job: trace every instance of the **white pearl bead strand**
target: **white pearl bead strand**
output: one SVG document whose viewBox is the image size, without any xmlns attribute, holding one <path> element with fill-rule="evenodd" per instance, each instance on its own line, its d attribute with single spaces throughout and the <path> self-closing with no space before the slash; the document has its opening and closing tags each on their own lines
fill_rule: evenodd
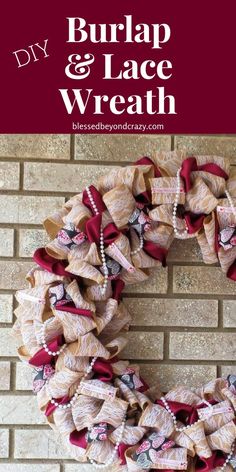
<svg viewBox="0 0 236 472">
<path fill-rule="evenodd" d="M 108 269 L 106 264 L 106 260 L 104 248 L 104 238 L 102 226 L 101 224 L 100 233 L 100 251 L 104 276 L 104 282 L 101 288 L 101 291 L 103 295 L 105 294 L 107 286 L 108 280 Z M 92 207 L 96 216 L 100 213 L 99 212 L 94 201 L 92 194 L 89 188 L 90 187 L 86 187 L 86 191 Z"/>
<path fill-rule="evenodd" d="M 81 379 L 76 390 L 74 394 L 71 398 L 69 402 L 63 405 L 64 404 L 59 404 L 53 397 L 50 393 L 49 388 L 49 381 L 47 381 L 47 394 L 48 392 L 50 398 L 50 402 L 57 407 L 62 410 L 66 410 L 67 408 L 71 408 L 74 404 L 76 400 L 79 395 L 78 391 L 81 384 L 88 376 L 92 370 L 93 366 L 97 359 L 97 357 L 93 357 L 93 358 L 87 369 L 85 373 Z"/>
<path fill-rule="evenodd" d="M 182 432 L 190 428 L 194 425 L 202 421 L 203 420 L 199 419 L 194 423 L 192 425 L 188 425 L 180 428 L 177 426 L 177 419 L 174 413 L 172 412 L 170 407 L 169 406 L 168 402 L 164 396 L 160 398 L 161 399 L 163 403 L 166 410 L 171 414 L 173 421 L 175 429 L 178 432 Z M 205 420 L 211 416 L 213 411 L 213 407 L 208 401 L 204 400 L 204 402 L 210 409 L 209 413 L 206 417 Z"/>
<path fill-rule="evenodd" d="M 131 256 L 136 254 L 140 252 L 143 248 L 144 243 L 144 239 L 142 234 L 140 234 L 140 243 L 138 248 L 130 252 L 130 254 Z M 141 229 L 141 224 L 140 226 L 140 231 Z"/>
<path fill-rule="evenodd" d="M 45 351 L 50 355 L 55 356 L 53 357 L 60 355 L 58 354 L 62 353 L 66 346 L 66 344 L 62 345 L 58 351 L 51 351 L 48 347 L 47 342 L 46 344 L 45 329 L 46 325 L 50 322 L 52 318 L 49 318 L 43 323 L 40 334 L 41 338 L 41 343 Z"/>
<path fill-rule="evenodd" d="M 179 232 L 177 228 L 177 216 L 176 218 L 178 203 L 179 205 L 179 200 L 181 188 L 181 182 L 180 175 L 181 169 L 178 169 L 176 176 L 177 180 L 177 189 L 174 202 L 173 209 L 173 214 L 172 219 L 175 236 L 179 238 L 183 238 L 187 233 L 188 235 L 188 231 L 186 228 L 183 232 Z"/>
</svg>

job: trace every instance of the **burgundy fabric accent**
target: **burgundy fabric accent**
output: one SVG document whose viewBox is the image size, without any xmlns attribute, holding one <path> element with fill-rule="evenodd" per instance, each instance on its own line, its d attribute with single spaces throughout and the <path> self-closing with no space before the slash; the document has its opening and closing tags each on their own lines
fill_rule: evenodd
<svg viewBox="0 0 236 472">
<path fill-rule="evenodd" d="M 235 281 L 236 281 L 236 258 L 235 261 L 232 263 L 227 272 L 227 277 L 232 280 Z"/>
<path fill-rule="evenodd" d="M 131 448 L 131 445 L 123 444 L 125 443 L 120 443 L 118 447 L 118 455 L 121 460 L 121 465 L 125 465 L 126 463 L 125 452 L 130 446 Z"/>
<path fill-rule="evenodd" d="M 69 439 L 72 444 L 81 448 L 86 449 L 87 445 L 86 435 L 87 431 L 87 429 L 85 428 L 80 431 L 75 430 L 70 433 L 70 437 Z"/>
<path fill-rule="evenodd" d="M 195 465 L 195 471 L 198 472 L 209 472 L 218 467 L 220 467 L 224 464 L 226 457 L 221 451 L 214 451 L 211 457 L 207 458 L 208 459 L 204 458 L 198 457 Z"/>
<path fill-rule="evenodd" d="M 140 380 L 143 384 L 143 386 L 140 386 L 142 387 L 135 389 L 138 391 L 142 393 L 149 389 L 149 385 L 145 382 L 143 378 L 140 376 Z"/>
<path fill-rule="evenodd" d="M 216 216 L 215 219 L 215 250 L 217 254 L 221 246 L 220 245 L 218 240 L 219 228 L 219 224 Z"/>
<path fill-rule="evenodd" d="M 51 360 L 56 358 L 56 356 L 49 355 L 48 352 L 46 352 L 44 348 L 41 348 L 40 350 L 35 353 L 33 357 L 31 357 L 29 361 L 28 361 L 30 365 L 33 365 L 37 367 L 42 366 L 40 365 L 50 364 Z M 61 335 L 51 341 L 47 344 L 49 350 L 52 351 L 58 351 L 62 345 L 63 343 L 63 338 Z"/>
<path fill-rule="evenodd" d="M 185 424 L 186 422 L 186 418 L 188 418 L 188 423 L 186 424 L 192 424 L 196 421 L 198 420 L 198 416 L 196 408 L 190 405 L 183 403 L 172 401 L 168 401 L 168 404 L 172 412 L 176 415 L 178 420 L 179 420 Z M 157 399 L 156 403 L 164 407 L 164 405 L 162 401 Z"/>
<path fill-rule="evenodd" d="M 57 303 L 54 307 L 60 311 L 70 312 L 69 313 L 83 316 L 92 317 L 92 313 L 90 310 L 79 308 L 77 308 L 71 303 L 61 305 Z"/>
<path fill-rule="evenodd" d="M 104 382 L 108 382 L 112 380 L 113 376 L 113 371 L 112 367 L 111 362 L 107 362 L 106 360 L 102 359 L 97 359 L 94 364 L 93 367 L 93 371 L 96 375 L 96 378 Z"/>
<path fill-rule="evenodd" d="M 114 280 L 113 279 L 111 283 L 112 285 L 112 292 L 113 290 L 112 298 L 119 302 L 120 298 L 121 298 L 121 294 L 125 286 L 125 285 L 124 281 L 118 278 L 119 279 Z"/>
<path fill-rule="evenodd" d="M 163 267 L 167 266 L 166 265 L 166 259 L 167 253 L 168 251 L 164 248 L 159 247 L 157 244 L 150 241 L 144 241 L 144 243 L 143 248 L 145 252 L 153 258 L 160 261 L 161 262 Z"/>
<path fill-rule="evenodd" d="M 99 192 L 95 187 L 96 186 L 91 185 L 89 188 L 98 211 L 101 213 L 106 210 L 106 207 L 102 199 L 102 195 Z M 94 210 L 92 206 L 86 190 L 86 188 L 83 192 L 82 200 L 83 204 L 89 208 L 93 214 L 95 214 Z"/>
<path fill-rule="evenodd" d="M 217 176 L 222 177 L 226 180 L 228 179 L 228 175 L 225 172 L 221 167 L 214 163 L 210 163 L 199 166 L 197 164 L 196 158 L 194 157 L 190 157 L 186 159 L 182 163 L 180 175 L 184 182 L 185 191 L 187 192 L 191 189 L 192 185 L 191 178 L 191 172 L 194 171 L 205 171 Z"/>
<path fill-rule="evenodd" d="M 101 214 L 97 215 L 96 215 L 89 219 L 86 223 L 85 231 L 87 236 L 90 243 L 95 242 L 98 246 L 100 243 L 100 231 L 101 227 L 102 215 Z M 104 243 L 108 245 L 110 244 L 116 240 L 120 233 L 120 232 L 114 223 L 109 223 L 103 230 Z"/>
<path fill-rule="evenodd" d="M 202 228 L 205 215 L 203 214 L 195 214 L 191 212 L 186 212 L 184 215 L 184 217 L 188 231 L 189 234 L 193 234 L 200 230 Z"/>
<path fill-rule="evenodd" d="M 76 278 L 76 276 L 66 271 L 65 268 L 68 264 L 68 262 L 66 261 L 58 260 L 48 255 L 45 249 L 46 248 L 40 248 L 35 251 L 35 252 L 33 256 L 34 261 L 41 267 L 46 270 L 59 276 L 71 277 Z"/>
<path fill-rule="evenodd" d="M 55 410 L 57 408 L 54 403 L 53 405 L 51 402 L 49 402 L 46 409 L 45 414 L 47 417 L 51 415 Z M 70 401 L 70 397 L 68 397 L 67 395 L 61 398 L 55 400 L 60 404 L 64 404 L 69 402 Z"/>
<path fill-rule="evenodd" d="M 149 157 L 144 156 L 134 163 L 134 165 L 152 165 L 154 168 L 154 176 L 156 177 L 160 177 L 162 176 L 160 171 L 156 165 L 154 163 Z"/>
<path fill-rule="evenodd" d="M 85 232 L 87 236 L 90 243 L 91 243 L 95 242 L 98 246 L 99 245 L 100 239 L 100 232 L 102 217 L 101 213 L 90 218 L 86 223 L 85 228 Z"/>
</svg>

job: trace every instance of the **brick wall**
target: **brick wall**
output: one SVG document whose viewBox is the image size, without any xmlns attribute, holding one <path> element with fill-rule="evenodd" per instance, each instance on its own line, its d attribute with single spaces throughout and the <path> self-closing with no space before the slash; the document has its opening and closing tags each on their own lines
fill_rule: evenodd
<svg viewBox="0 0 236 472">
<path fill-rule="evenodd" d="M 76 465 L 58 444 L 54 433 L 47 427 L 43 415 L 39 414 L 35 398 L 31 393 L 31 371 L 18 361 L 14 341 L 11 336 L 13 297 L 14 289 L 22 288 L 25 273 L 32 266 L 31 257 L 36 247 L 45 244 L 46 237 L 40 223 L 47 214 L 60 207 L 66 198 L 81 190 L 88 183 L 96 182 L 96 178 L 112 166 L 128 164 L 144 154 L 148 155 L 157 148 L 162 149 L 186 148 L 189 154 L 195 153 L 216 154 L 230 157 L 232 165 L 236 165 L 236 136 L 215 136 L 93 135 L 72 137 L 68 135 L 0 135 L 0 356 L 0 472 L 92 472 L 90 465 Z M 167 269 L 159 269 L 149 281 L 140 286 L 130 287 L 125 294 L 125 300 L 133 316 L 131 330 L 129 334 L 130 342 L 123 355 L 140 363 L 143 376 L 159 382 L 163 389 L 168 389 L 176 383 L 188 382 L 194 386 L 218 375 L 227 374 L 235 364 L 236 340 L 235 285 L 226 279 L 217 267 L 204 266 L 197 244 L 192 240 L 186 242 L 176 241 L 170 251 Z M 142 352 L 138 341 L 142 340 Z"/>
</svg>

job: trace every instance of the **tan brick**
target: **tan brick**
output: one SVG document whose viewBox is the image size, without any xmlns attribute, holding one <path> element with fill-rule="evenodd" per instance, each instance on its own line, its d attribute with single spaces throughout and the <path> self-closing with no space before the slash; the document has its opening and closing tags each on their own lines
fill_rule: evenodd
<svg viewBox="0 0 236 472">
<path fill-rule="evenodd" d="M 140 364 L 140 372 L 142 376 L 147 382 L 150 386 L 158 385 L 163 392 L 166 392 L 172 388 L 177 385 L 187 385 L 193 387 L 198 387 L 203 384 L 208 380 L 216 378 L 216 367 L 208 365 L 160 365 Z"/>
<path fill-rule="evenodd" d="M 148 279 L 144 282 L 137 284 L 129 285 L 128 284 L 124 290 L 124 293 L 131 293 L 129 294 L 136 293 L 144 294 L 147 293 L 158 293 L 163 294 L 167 292 L 168 286 L 168 270 L 166 267 L 165 269 L 161 267 L 162 268 L 158 268 L 151 270 L 151 274 Z"/>
<path fill-rule="evenodd" d="M 183 242 L 182 240 L 175 239 L 172 244 L 169 250 L 167 258 L 167 262 L 201 262 L 202 260 L 202 256 L 200 248 L 198 243 L 197 242 L 196 238 L 192 238 Z"/>
<path fill-rule="evenodd" d="M 25 163 L 24 188 L 28 190 L 43 191 L 73 192 L 76 193 L 82 191 L 86 186 L 96 182 L 99 177 L 108 173 L 111 169 L 111 167 L 79 164 L 71 165 L 66 164 L 38 163 Z"/>
<path fill-rule="evenodd" d="M 65 464 L 65 472 L 94 472 L 94 466 L 90 464 L 79 464 L 79 471 L 78 468 L 78 464 Z"/>
<path fill-rule="evenodd" d="M 234 300 L 226 300 L 224 301 L 223 302 L 223 321 L 224 327 L 229 328 L 235 328 L 236 326 L 236 301 Z"/>
<path fill-rule="evenodd" d="M 20 169 L 19 167 L 19 163 L 13 162 L 0 162 L 0 190 L 15 190 L 19 189 L 19 173 Z"/>
<path fill-rule="evenodd" d="M 11 257 L 13 256 L 14 248 L 13 249 L 14 241 L 14 231 L 13 229 L 5 228 L 1 228 L 0 231 L 0 239 L 1 243 L 0 248 L 0 257 Z"/>
<path fill-rule="evenodd" d="M 12 328 L 0 328 L 0 337 L 1 341 L 0 346 L 0 356 L 2 357 L 13 356 L 17 356 L 17 352 L 16 341 L 12 333 Z"/>
<path fill-rule="evenodd" d="M 163 135 L 133 134 L 126 135 L 122 134 L 110 135 L 101 134 L 97 135 L 93 134 L 87 135 L 82 135 L 76 136 L 76 159 L 85 160 L 114 161 L 118 162 L 125 161 L 134 161 L 139 159 L 140 157 L 152 155 L 155 151 L 162 149 L 163 150 L 171 150 L 171 137 L 167 135 Z"/>
<path fill-rule="evenodd" d="M 9 430 L 5 429 L 0 429 L 0 458 L 7 458 L 9 455 Z"/>
<path fill-rule="evenodd" d="M 63 134 L 58 135 L 54 134 L 26 134 L 14 135 L 16 134 L 6 135 L 2 134 L 0 137 L 0 157 L 34 158 L 43 159 L 70 159 L 70 136 Z"/>
<path fill-rule="evenodd" d="M 222 377 L 227 378 L 227 376 L 232 374 L 235 375 L 236 375 L 236 365 L 231 365 L 229 366 L 221 366 Z"/>
<path fill-rule="evenodd" d="M 126 298 L 124 300 L 125 304 L 129 310 L 132 317 L 132 325 L 149 326 L 183 326 L 198 327 L 202 326 L 211 327 L 218 327 L 218 301 L 208 300 L 196 300 L 166 299 L 144 298 Z"/>
<path fill-rule="evenodd" d="M 36 398 L 34 395 L 30 396 L 22 395 L 9 395 L 0 397 L 0 424 L 23 424 L 27 425 L 36 424 L 45 424 L 46 422 L 45 417 L 38 407 Z"/>
<path fill-rule="evenodd" d="M 184 136 L 175 136 L 175 144 L 176 148 L 181 149 L 186 149 L 189 156 L 194 154 L 207 155 L 216 155 L 225 157 L 230 158 L 231 164 L 236 164 L 236 137 L 210 136 L 195 136 L 188 135 Z"/>
<path fill-rule="evenodd" d="M 63 205 L 64 201 L 63 197 L 26 196 L 0 195 L 0 223 L 18 223 L 41 224 L 45 218 Z"/>
<path fill-rule="evenodd" d="M 33 369 L 29 367 L 30 366 L 22 362 L 17 362 L 16 367 L 16 389 L 19 390 L 27 390 L 31 391 L 32 390 L 33 370 Z"/>
<path fill-rule="evenodd" d="M 54 464 L 48 464 L 42 463 L 44 464 L 23 463 L 19 464 L 13 463 L 0 463 L 0 472 L 60 472 L 60 465 Z M 77 464 L 77 468 L 78 470 L 78 466 Z"/>
<path fill-rule="evenodd" d="M 170 334 L 170 359 L 209 360 L 234 360 L 236 353 L 236 333 L 213 333 L 208 332 L 202 333 L 199 332 L 195 333 L 191 332 L 185 333 L 175 332 Z"/>
<path fill-rule="evenodd" d="M 70 457 L 60 438 L 58 438 L 54 432 L 50 430 L 32 430 L 15 430 L 15 447 L 14 456 L 18 459 L 59 459 L 63 458 L 69 459 Z"/>
<path fill-rule="evenodd" d="M 8 289 L 17 290 L 28 286 L 25 280 L 26 273 L 32 268 L 32 262 L 27 262 L 5 261 L 0 261 L 0 289 Z"/>
<path fill-rule="evenodd" d="M 176 266 L 174 269 L 174 276 L 173 289 L 175 293 L 182 293 L 193 294 L 197 293 L 204 294 L 235 294 L 235 282 L 227 278 L 220 268 L 216 267 L 208 267 L 204 266 L 200 267 L 180 267 Z"/>
<path fill-rule="evenodd" d="M 13 296 L 9 294 L 0 294 L 0 322 L 3 323 L 10 323 L 12 322 L 13 314 Z"/>
<path fill-rule="evenodd" d="M 158 360 L 163 359 L 163 347 L 164 337 L 163 333 L 143 332 L 131 332 L 127 333 L 128 341 L 127 345 L 120 355 L 124 359 L 152 359 Z"/>
<path fill-rule="evenodd" d="M 19 232 L 19 253 L 20 257 L 32 257 L 36 249 L 40 247 L 45 246 L 49 240 L 49 238 L 45 230 L 35 229 L 21 229 Z"/>
<path fill-rule="evenodd" d="M 0 362 L 0 390 L 9 390 L 10 386 L 10 362 Z"/>
</svg>

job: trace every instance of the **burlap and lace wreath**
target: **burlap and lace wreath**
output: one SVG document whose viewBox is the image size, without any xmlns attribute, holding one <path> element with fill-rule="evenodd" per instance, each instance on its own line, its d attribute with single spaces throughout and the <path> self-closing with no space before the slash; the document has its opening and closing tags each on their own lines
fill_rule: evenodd
<svg viewBox="0 0 236 472">
<path fill-rule="evenodd" d="M 236 435 L 236 378 L 232 375 L 225 379 L 219 378 L 195 389 L 190 386 L 174 387 L 171 391 L 162 393 L 157 386 L 148 386 L 149 381 L 140 377 L 138 366 L 118 358 L 126 343 L 126 335 L 131 317 L 121 299 L 122 290 L 127 285 L 145 281 L 155 266 L 165 266 L 168 250 L 174 238 L 197 238 L 205 263 L 219 263 L 226 276 L 236 281 L 236 179 L 226 159 L 214 156 L 186 157 L 183 152 L 156 153 L 151 159 L 144 157 L 133 166 L 112 169 L 108 174 L 65 203 L 63 208 L 43 223 L 51 241 L 43 248 L 38 249 L 34 256 L 35 265 L 27 276 L 31 288 L 17 292 L 18 305 L 16 312 L 15 334 L 19 337 L 19 357 L 34 370 L 33 390 L 37 395 L 39 408 L 46 416 L 51 427 L 60 434 L 61 439 L 67 446 L 72 457 L 81 462 L 90 461 L 95 467 L 124 472 L 137 472 L 157 469 L 166 471 L 185 470 L 191 471 L 236 470 L 236 461 L 234 447 Z"/>
</svg>

